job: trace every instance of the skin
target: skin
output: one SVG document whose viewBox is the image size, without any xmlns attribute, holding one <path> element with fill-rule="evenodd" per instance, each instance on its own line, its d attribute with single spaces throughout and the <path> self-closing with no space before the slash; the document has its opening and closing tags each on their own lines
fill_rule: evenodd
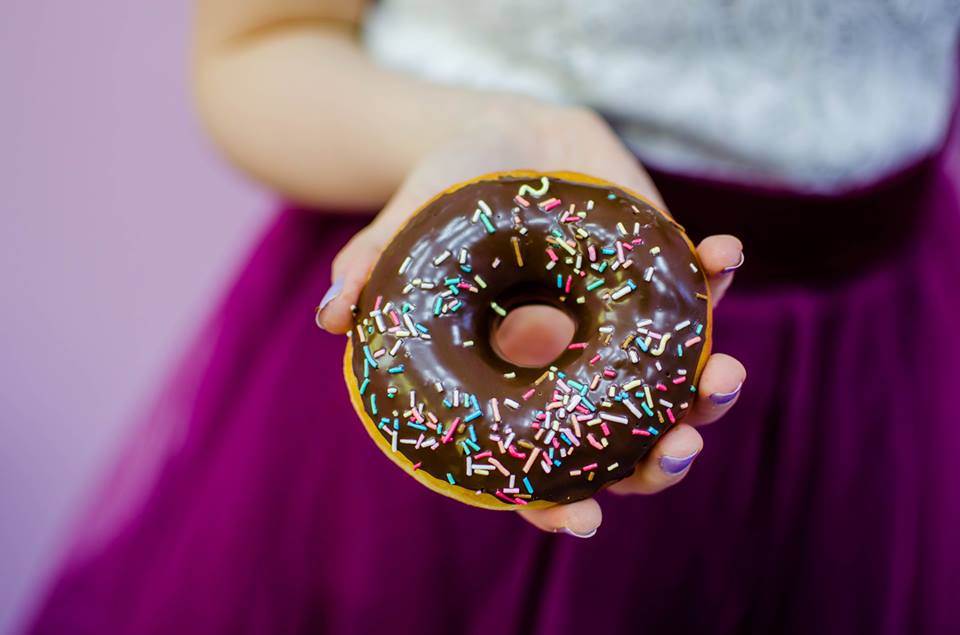
<svg viewBox="0 0 960 635">
<path fill-rule="evenodd" d="M 331 333 L 345 333 L 352 325 L 350 309 L 377 258 L 401 223 L 428 198 L 452 184 L 486 173 L 508 170 L 572 171 L 595 175 L 639 192 L 659 206 L 667 208 L 646 172 L 600 117 L 587 109 L 555 106 L 522 96 L 476 91 L 432 84 L 378 66 L 364 54 L 357 35 L 364 8 L 361 0 L 198 0 L 193 70 L 200 115 L 219 149 L 241 170 L 290 199 L 312 206 L 362 212 L 381 208 L 368 227 L 356 235 L 333 260 L 333 279 L 343 281 L 343 290 L 323 309 L 317 321 Z M 707 396 L 736 390 L 747 377 L 743 365 L 728 355 L 712 354 L 702 373 L 697 400 L 684 422 L 665 434 L 631 477 L 608 488 L 616 494 L 654 494 L 678 483 L 689 473 L 669 474 L 660 467 L 662 457 L 687 457 L 703 449 L 703 440 L 696 428 L 718 420 L 737 400 L 718 407 Z M 539 529 L 591 536 L 603 521 L 600 506 L 594 498 L 571 504 L 516 513 Z M 516 317 L 507 332 L 500 334 L 500 348 L 526 360 L 542 357 L 542 347 L 556 346 L 537 335 L 563 328 L 557 313 L 529 311 Z M 742 244 L 734 236 L 721 235 L 705 238 L 696 249 L 709 277 L 715 307 L 721 301 L 735 274 L 722 271 L 741 260 Z"/>
</svg>

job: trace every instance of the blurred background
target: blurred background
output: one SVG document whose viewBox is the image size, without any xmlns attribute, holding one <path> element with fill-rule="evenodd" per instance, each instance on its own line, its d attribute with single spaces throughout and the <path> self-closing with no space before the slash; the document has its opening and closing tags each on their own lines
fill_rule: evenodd
<svg viewBox="0 0 960 635">
<path fill-rule="evenodd" d="M 205 142 L 193 115 L 186 72 L 191 1 L 101 0 L 89 3 L 60 0 L 5 0 L 0 29 L 0 287 L 0 633 L 24 618 L 81 504 L 103 474 L 124 433 L 198 326 L 270 215 L 270 198 L 229 171 Z"/>
</svg>

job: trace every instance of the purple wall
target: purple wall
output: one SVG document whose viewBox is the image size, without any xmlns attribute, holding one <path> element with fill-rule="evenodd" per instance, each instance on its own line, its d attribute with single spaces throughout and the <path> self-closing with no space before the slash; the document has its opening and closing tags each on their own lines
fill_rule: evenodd
<svg viewBox="0 0 960 635">
<path fill-rule="evenodd" d="M 135 0 L 5 0 L 0 25 L 0 399 L 0 633 L 23 613 L 76 511 L 105 465 L 125 428 L 193 330 L 268 216 L 269 199 L 228 171 L 210 151 L 196 126 L 186 85 L 186 47 L 191 3 Z"/>
</svg>

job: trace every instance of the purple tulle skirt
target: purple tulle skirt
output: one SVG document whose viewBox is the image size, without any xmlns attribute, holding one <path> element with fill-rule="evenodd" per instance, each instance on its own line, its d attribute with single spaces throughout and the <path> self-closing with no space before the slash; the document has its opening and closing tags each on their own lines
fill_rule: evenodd
<svg viewBox="0 0 960 635">
<path fill-rule="evenodd" d="M 76 543 L 54 578 L 28 631 L 37 634 L 105 634 L 469 633 L 960 633 L 960 367 L 960 215 L 955 184 L 942 153 L 870 187 L 835 197 L 802 196 L 654 174 L 668 205 L 696 240 L 715 232 L 738 234 L 745 243 L 746 263 L 716 314 L 715 350 L 741 358 L 750 373 L 739 403 L 723 421 L 705 429 L 706 447 L 685 482 L 658 496 L 629 498 L 600 493 L 605 519 L 596 537 L 585 540 L 539 532 L 511 513 L 475 509 L 434 494 L 398 470 L 372 443 L 351 408 L 340 370 L 344 339 L 323 333 L 314 326 L 313 310 L 329 283 L 331 257 L 366 221 L 355 216 L 284 209 L 260 243 L 146 422 L 138 429 L 106 487 L 78 528 Z"/>
</svg>

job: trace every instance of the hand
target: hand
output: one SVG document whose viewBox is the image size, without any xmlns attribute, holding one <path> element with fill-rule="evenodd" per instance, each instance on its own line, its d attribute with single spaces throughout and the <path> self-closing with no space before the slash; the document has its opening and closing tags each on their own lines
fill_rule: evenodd
<svg viewBox="0 0 960 635">
<path fill-rule="evenodd" d="M 356 302 L 369 273 L 384 247 L 407 217 L 432 196 L 455 183 L 489 172 L 518 169 L 549 171 L 567 170 L 593 175 L 637 191 L 659 207 L 666 209 L 650 178 L 600 117 L 586 110 L 547 108 L 520 101 L 496 107 L 463 130 L 461 135 L 421 159 L 377 218 L 344 247 L 333 262 L 334 285 L 322 304 L 317 323 L 332 333 L 346 333 L 352 326 L 351 306 Z M 633 475 L 608 488 L 618 494 L 654 494 L 681 481 L 704 443 L 696 428 L 719 419 L 736 401 L 746 373 L 743 365 L 729 355 L 713 354 L 704 367 L 695 404 L 683 422 L 664 435 L 638 466 Z M 527 521 L 545 531 L 563 531 L 581 537 L 591 537 L 603 519 L 598 503 L 593 498 L 566 505 L 518 512 Z M 733 268 L 742 262 L 742 245 L 736 237 L 722 235 L 705 238 L 696 249 L 709 279 L 715 307 L 733 280 Z M 524 341 L 523 331 L 543 330 L 543 322 L 516 325 L 517 341 Z"/>
</svg>

